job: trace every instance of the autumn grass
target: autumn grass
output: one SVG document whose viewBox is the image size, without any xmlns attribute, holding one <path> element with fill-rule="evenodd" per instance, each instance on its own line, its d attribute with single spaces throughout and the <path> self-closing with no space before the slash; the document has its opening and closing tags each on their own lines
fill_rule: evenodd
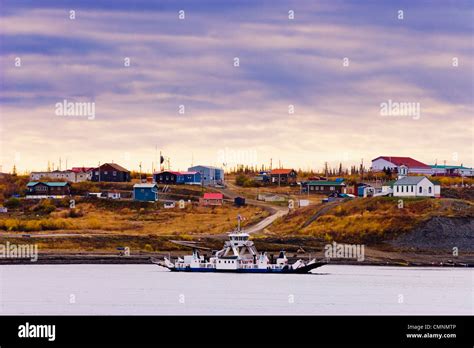
<svg viewBox="0 0 474 348">
<path fill-rule="evenodd" d="M 378 197 L 372 198 L 350 200 L 335 206 L 322 214 L 317 219 L 307 226 L 303 227 L 304 223 L 319 210 L 324 208 L 323 204 L 317 206 L 300 209 L 276 221 L 267 231 L 269 235 L 288 236 L 307 236 L 323 238 L 327 241 L 336 240 L 357 243 L 377 242 L 396 237 L 398 235 L 409 231 L 422 222 L 434 216 L 455 217 L 474 217 L 474 203 L 466 201 L 453 199 L 431 199 L 427 198 L 403 200 L 403 208 L 398 208 L 398 198 Z"/>
<path fill-rule="evenodd" d="M 47 216 L 34 214 L 5 217 L 0 217 L 0 230 L 13 232 L 17 231 L 22 232 L 56 231 L 82 233 L 113 233 L 138 235 L 142 234 L 163 235 L 198 234 L 213 234 L 226 232 L 235 228 L 238 214 L 244 217 L 243 226 L 255 223 L 268 216 L 268 212 L 258 207 L 247 206 L 239 208 L 230 205 L 219 207 L 209 207 L 189 206 L 184 209 L 148 209 L 142 208 L 136 209 L 124 208 L 111 210 L 103 208 L 99 208 L 91 204 L 86 203 L 78 205 L 75 209 L 77 217 L 71 217 L 70 209 L 58 209 Z"/>
</svg>

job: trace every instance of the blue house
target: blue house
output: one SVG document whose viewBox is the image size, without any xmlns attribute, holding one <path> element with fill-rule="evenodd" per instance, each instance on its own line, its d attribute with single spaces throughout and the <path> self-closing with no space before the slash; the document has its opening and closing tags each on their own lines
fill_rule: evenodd
<svg viewBox="0 0 474 348">
<path fill-rule="evenodd" d="M 224 183 L 224 170 L 220 168 L 209 166 L 198 165 L 188 168 L 188 172 L 199 172 L 201 176 L 201 181 L 203 185 L 215 185 Z"/>
<path fill-rule="evenodd" d="M 185 184 L 191 184 L 189 185 L 197 184 L 201 185 L 201 178 L 202 178 L 201 174 L 197 171 L 189 171 L 187 172 L 180 172 L 178 177 L 177 178 L 176 182 L 178 183 Z"/>
<path fill-rule="evenodd" d="M 158 200 L 158 187 L 156 184 L 142 183 L 140 184 L 135 184 L 133 187 L 133 199 L 136 201 L 144 201 L 153 202 Z"/>
</svg>

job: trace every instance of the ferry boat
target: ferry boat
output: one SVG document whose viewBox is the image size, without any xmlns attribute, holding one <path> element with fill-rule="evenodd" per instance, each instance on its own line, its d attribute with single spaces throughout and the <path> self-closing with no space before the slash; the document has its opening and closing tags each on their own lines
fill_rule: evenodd
<svg viewBox="0 0 474 348">
<path fill-rule="evenodd" d="M 272 263 L 265 252 L 258 252 L 253 242 L 249 240 L 249 233 L 238 231 L 229 234 L 229 240 L 225 242 L 224 247 L 220 250 L 215 252 L 211 257 L 207 259 L 199 253 L 198 249 L 194 247 L 192 255 L 184 256 L 184 258 L 179 257 L 174 264 L 168 257 L 161 260 L 152 260 L 152 262 L 166 268 L 174 272 L 225 272 L 248 273 L 309 273 L 311 270 L 324 265 L 324 262 L 319 262 L 314 259 L 306 263 L 300 259 L 290 265 L 284 251 L 281 251 L 275 263 Z"/>
</svg>

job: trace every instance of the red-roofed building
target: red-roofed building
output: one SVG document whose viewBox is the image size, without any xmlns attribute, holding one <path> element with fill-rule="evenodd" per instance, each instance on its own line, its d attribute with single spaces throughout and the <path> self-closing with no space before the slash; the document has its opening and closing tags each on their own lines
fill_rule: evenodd
<svg viewBox="0 0 474 348">
<path fill-rule="evenodd" d="M 203 206 L 219 206 L 223 205 L 223 194 L 219 193 L 204 193 L 204 195 L 200 200 L 200 205 Z"/>
<path fill-rule="evenodd" d="M 292 185 L 296 184 L 297 177 L 297 173 L 295 170 L 291 169 L 272 169 L 270 173 L 270 181 L 272 184 L 283 185 Z"/>
<path fill-rule="evenodd" d="M 375 172 L 382 171 L 389 168 L 393 171 L 402 165 L 408 166 L 408 173 L 423 174 L 432 174 L 432 168 L 425 164 L 410 157 L 386 156 L 381 156 L 372 160 L 372 164 L 371 169 Z"/>
</svg>

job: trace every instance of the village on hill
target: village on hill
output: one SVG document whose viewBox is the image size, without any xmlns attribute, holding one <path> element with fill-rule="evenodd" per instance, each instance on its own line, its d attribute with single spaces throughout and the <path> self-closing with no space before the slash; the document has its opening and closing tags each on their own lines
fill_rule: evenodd
<svg viewBox="0 0 474 348">
<path fill-rule="evenodd" d="M 455 234 L 462 234 L 471 228 L 474 202 L 474 170 L 462 165 L 435 164 L 429 165 L 409 157 L 380 156 L 372 160 L 371 167 L 331 168 L 327 165 L 318 172 L 291 168 L 251 167 L 241 165 L 226 169 L 208 165 L 192 165 L 184 171 L 174 170 L 160 163 L 159 169 L 151 173 L 130 170 L 116 163 L 103 163 L 96 167 L 74 167 L 63 170 L 59 168 L 20 175 L 14 172 L 0 174 L 0 229 L 9 240 L 28 238 L 35 238 L 45 253 L 102 253 L 123 255 L 123 250 L 130 248 L 135 255 L 168 251 L 180 252 L 183 246 L 175 241 L 204 240 L 211 245 L 236 228 L 237 221 L 245 231 L 262 240 L 268 249 L 284 247 L 289 250 L 308 252 L 320 249 L 322 244 L 333 241 L 365 243 L 385 250 L 383 254 L 374 256 L 375 262 L 388 262 L 387 249 L 397 254 L 407 247 L 394 247 L 395 243 L 405 245 L 404 237 L 421 230 L 431 232 L 440 228 L 428 227 L 436 220 Z M 447 246 L 428 244 L 429 252 L 439 254 L 439 249 Z M 426 262 L 418 252 L 412 262 Z M 410 241 L 409 251 L 414 247 Z"/>
</svg>

